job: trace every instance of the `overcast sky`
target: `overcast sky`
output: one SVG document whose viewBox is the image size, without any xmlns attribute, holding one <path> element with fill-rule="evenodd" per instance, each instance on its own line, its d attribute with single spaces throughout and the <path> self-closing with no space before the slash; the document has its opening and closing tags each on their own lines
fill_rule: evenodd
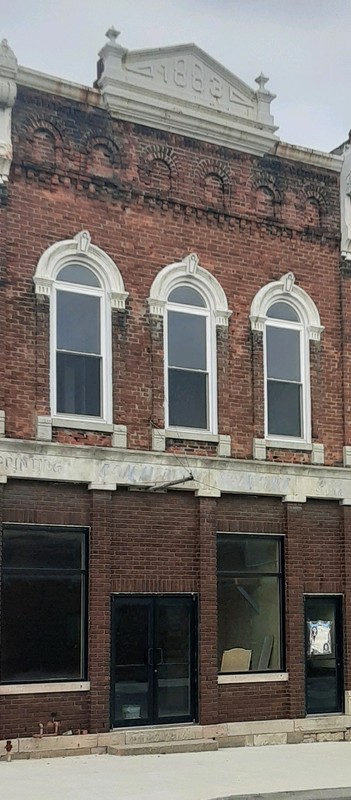
<svg viewBox="0 0 351 800">
<path fill-rule="evenodd" d="M 322 150 L 330 150 L 346 139 L 351 125 L 351 0 L 6 0 L 2 0 L 0 16 L 0 38 L 7 38 L 21 65 L 91 86 L 95 78 L 97 52 L 104 45 L 106 29 L 112 24 L 121 32 L 120 43 L 129 50 L 194 42 L 253 88 L 257 88 L 254 79 L 262 71 L 271 78 L 267 88 L 278 96 L 271 106 L 282 140 Z"/>
</svg>

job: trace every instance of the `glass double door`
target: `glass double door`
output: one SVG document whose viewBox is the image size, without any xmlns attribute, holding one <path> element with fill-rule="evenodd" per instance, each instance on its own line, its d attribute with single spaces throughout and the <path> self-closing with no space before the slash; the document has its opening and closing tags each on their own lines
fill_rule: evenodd
<svg viewBox="0 0 351 800">
<path fill-rule="evenodd" d="M 343 709 L 343 637 L 342 614 L 342 596 L 312 595 L 305 597 L 305 664 L 306 686 L 306 714 L 340 713 Z"/>
<path fill-rule="evenodd" d="M 112 597 L 112 667 L 111 715 L 113 727 L 191 721 L 195 719 L 196 709 L 195 697 L 196 681 L 196 647 L 195 634 L 196 604 L 194 595 L 121 595 Z"/>
</svg>

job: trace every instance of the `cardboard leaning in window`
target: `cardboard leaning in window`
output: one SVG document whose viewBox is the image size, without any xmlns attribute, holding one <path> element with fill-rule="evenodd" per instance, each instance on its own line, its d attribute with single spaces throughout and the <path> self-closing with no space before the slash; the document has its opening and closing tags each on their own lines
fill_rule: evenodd
<svg viewBox="0 0 351 800">
<path fill-rule="evenodd" d="M 313 621 L 308 620 L 308 655 L 332 655 L 331 632 L 331 621 L 321 621 L 323 620 Z"/>
</svg>

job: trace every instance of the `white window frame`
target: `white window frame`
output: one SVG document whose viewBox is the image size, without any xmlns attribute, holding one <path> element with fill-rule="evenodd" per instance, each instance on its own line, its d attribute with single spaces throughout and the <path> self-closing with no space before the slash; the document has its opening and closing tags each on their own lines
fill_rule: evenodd
<svg viewBox="0 0 351 800">
<path fill-rule="evenodd" d="M 228 308 L 227 298 L 223 289 L 212 273 L 200 266 L 198 257 L 196 253 L 191 253 L 179 262 L 172 263 L 164 267 L 156 276 L 152 284 L 148 300 L 150 315 L 164 317 L 164 342 L 165 432 L 167 436 L 171 438 L 173 430 L 177 436 L 195 440 L 198 436 L 201 441 L 211 441 L 211 437 L 217 437 L 218 426 L 217 415 L 217 354 L 216 331 L 217 326 L 227 327 L 231 312 Z M 205 300 L 208 314 L 207 337 L 207 348 L 209 381 L 208 392 L 208 420 L 209 426 L 207 430 L 175 427 L 168 429 L 168 362 L 167 329 L 168 298 L 171 292 L 179 286 L 188 286 L 196 290 Z M 189 308 L 189 314 L 196 307 L 179 304 L 179 308 L 183 313 L 185 308 Z M 176 304 L 170 304 L 175 311 Z M 204 313 L 203 307 L 199 312 Z"/>
<path fill-rule="evenodd" d="M 175 284 L 170 291 L 170 294 L 175 288 L 182 287 L 189 287 L 195 289 L 204 300 L 206 307 L 194 306 L 187 304 L 174 303 L 170 301 L 167 302 L 164 323 L 164 386 L 165 408 L 165 423 L 166 429 L 170 431 L 174 430 L 176 434 L 181 430 L 196 434 L 199 432 L 217 435 L 217 369 L 216 346 L 216 328 L 213 322 L 213 318 L 206 298 L 201 290 L 188 281 L 180 281 Z M 169 402 L 168 379 L 169 372 L 168 355 L 168 313 L 169 311 L 200 316 L 206 319 L 206 363 L 207 385 L 207 419 L 208 423 L 207 428 L 196 428 L 181 426 L 170 425 L 169 420 Z"/>
<path fill-rule="evenodd" d="M 111 324 L 111 315 L 107 309 L 106 294 L 103 288 L 94 287 L 86 285 L 56 280 L 51 294 L 50 321 L 50 385 L 51 413 L 55 418 L 73 422 L 78 419 L 92 425 L 96 422 L 110 424 L 112 423 L 112 369 L 108 369 L 111 364 L 112 343 Z M 57 411 L 57 331 L 57 295 L 59 291 L 98 297 L 100 301 L 100 354 L 102 365 L 100 392 L 100 416 L 93 416 L 78 414 L 70 414 Z M 89 268 L 98 279 L 96 272 Z M 75 265 L 79 266 L 80 262 L 76 260 Z"/>
<path fill-rule="evenodd" d="M 111 309 L 124 310 L 128 294 L 125 290 L 122 276 L 116 264 L 107 253 L 97 246 L 92 244 L 88 230 L 83 230 L 70 239 L 57 242 L 50 246 L 40 257 L 34 277 L 35 292 L 39 296 L 46 296 L 50 298 L 50 391 L 51 413 L 54 425 L 90 430 L 111 431 L 113 427 L 112 374 L 112 330 Z M 57 397 L 56 390 L 56 290 L 71 291 L 101 296 L 101 355 L 103 360 L 101 417 L 93 417 L 84 415 L 56 414 Z M 101 288 L 57 281 L 57 277 L 62 268 L 72 264 L 78 264 L 91 270 L 98 280 Z"/>
<path fill-rule="evenodd" d="M 287 442 L 301 442 L 301 444 L 310 444 L 311 440 L 311 409 L 309 344 L 305 327 L 297 309 L 290 301 L 285 298 L 281 298 L 280 302 L 283 302 L 291 307 L 298 315 L 300 321 L 298 322 L 267 317 L 265 321 L 263 346 L 264 352 L 264 393 L 265 435 L 266 441 L 281 441 L 283 445 Z M 302 396 L 301 409 L 301 436 L 295 436 L 269 433 L 268 428 L 268 376 L 267 357 L 268 353 L 267 342 L 267 327 L 296 331 L 299 333 L 300 365 L 300 382 L 291 382 L 301 385 Z"/>
<path fill-rule="evenodd" d="M 269 283 L 259 289 L 252 302 L 250 312 L 251 330 L 263 334 L 264 408 L 265 443 L 269 446 L 296 449 L 311 449 L 311 397 L 310 374 L 310 358 L 309 341 L 320 341 L 324 328 L 321 324 L 318 310 L 313 300 L 300 286 L 296 285 L 294 273 L 290 272 L 282 276 L 280 280 Z M 294 323 L 287 320 L 277 321 L 267 317 L 268 310 L 275 302 L 283 302 L 291 305 L 298 315 L 301 322 L 294 325 L 301 325 L 300 351 L 301 365 L 301 377 L 304 385 L 303 414 L 303 437 L 280 436 L 268 434 L 267 415 L 267 375 L 266 352 L 266 325 L 278 324 L 284 327 L 293 327 Z"/>
</svg>

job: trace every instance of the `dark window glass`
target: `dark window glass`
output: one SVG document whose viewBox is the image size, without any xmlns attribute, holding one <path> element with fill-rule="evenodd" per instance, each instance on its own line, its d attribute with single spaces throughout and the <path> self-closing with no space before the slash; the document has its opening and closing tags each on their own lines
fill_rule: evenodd
<svg viewBox="0 0 351 800">
<path fill-rule="evenodd" d="M 295 310 L 290 304 L 283 302 L 278 302 L 269 307 L 267 314 L 267 317 L 296 322 L 300 322 L 300 318 Z"/>
<path fill-rule="evenodd" d="M 57 291 L 57 349 L 83 353 L 100 354 L 101 350 L 100 339 L 100 299 L 99 297 L 76 293 Z"/>
<path fill-rule="evenodd" d="M 259 537 L 231 536 L 218 534 L 218 570 L 221 572 L 231 571 L 242 572 L 256 572 L 275 573 L 279 571 L 279 548 L 277 548 L 276 540 L 263 537 Z"/>
<path fill-rule="evenodd" d="M 169 425 L 174 426 L 207 429 L 207 373 L 169 369 L 168 373 L 169 411 Z"/>
<path fill-rule="evenodd" d="M 189 369 L 206 370 L 206 317 L 189 314 L 183 314 L 179 312 L 168 312 L 168 360 L 169 366 L 173 366 Z"/>
<path fill-rule="evenodd" d="M 27 682 L 81 679 L 85 677 L 85 563 L 84 548 L 85 534 L 74 531 L 70 542 L 70 532 L 66 530 L 36 530 L 24 529 L 4 529 L 4 540 L 2 568 L 1 608 L 1 680 L 7 682 Z M 57 539 L 56 544 L 52 542 L 53 536 Z"/>
<path fill-rule="evenodd" d="M 278 328 L 267 326 L 266 332 L 267 352 L 267 377 L 281 380 L 300 381 L 300 332 L 283 328 Z"/>
<path fill-rule="evenodd" d="M 83 569 L 85 559 L 84 550 L 84 538 L 80 533 L 68 532 L 64 530 L 58 534 L 55 530 L 46 529 L 29 530 L 23 527 L 17 529 L 5 530 L 3 536 L 3 560 L 7 568 L 46 569 Z"/>
<path fill-rule="evenodd" d="M 95 274 L 91 270 L 84 266 L 77 264 L 71 264 L 61 269 L 57 277 L 57 281 L 61 281 L 83 285 L 96 287 L 100 287 L 100 283 Z"/>
<path fill-rule="evenodd" d="M 180 286 L 173 290 L 170 294 L 168 298 L 169 302 L 195 306 L 202 307 L 206 307 L 206 303 L 203 297 L 196 290 L 191 287 L 187 286 Z"/>
<path fill-rule="evenodd" d="M 279 539 L 227 534 L 221 534 L 218 538 L 218 655 L 220 672 L 229 672 L 278 670 L 282 669 L 281 648 L 281 586 L 282 576 L 280 570 L 281 557 L 280 553 L 281 543 Z"/>
<path fill-rule="evenodd" d="M 302 437 L 302 415 L 301 411 L 302 399 L 302 388 L 300 384 L 292 383 L 285 383 L 277 381 L 267 381 L 267 388 L 268 414 L 268 434 L 272 434 L 297 437 Z"/>
<path fill-rule="evenodd" d="M 57 412 L 93 416 L 101 416 L 101 358 L 92 356 L 78 355 L 70 353 L 57 352 Z"/>
</svg>

